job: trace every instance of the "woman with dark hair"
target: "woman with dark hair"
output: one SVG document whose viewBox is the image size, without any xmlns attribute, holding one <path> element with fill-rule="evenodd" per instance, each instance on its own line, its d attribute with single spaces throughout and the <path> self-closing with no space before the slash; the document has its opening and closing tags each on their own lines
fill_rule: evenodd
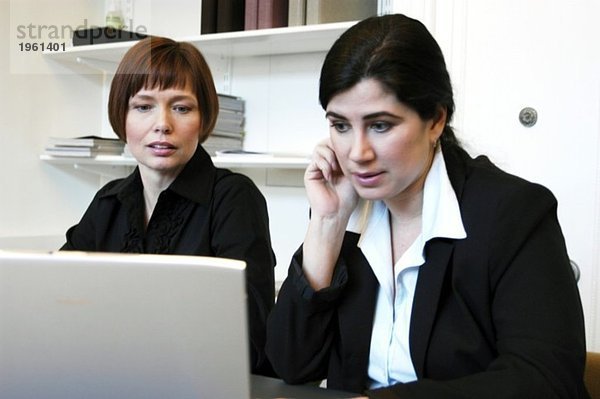
<svg viewBox="0 0 600 399">
<path fill-rule="evenodd" d="M 202 55 L 193 45 L 153 36 L 136 43 L 124 56 L 112 81 L 108 105 L 110 122 L 118 137 L 126 142 L 138 165 L 128 177 L 110 182 L 99 190 L 79 223 L 68 230 L 63 250 L 148 253 L 211 256 L 238 259 L 246 262 L 251 358 L 251 370 L 257 373 L 270 372 L 264 353 L 266 318 L 274 303 L 274 273 L 275 259 L 271 246 L 266 201 L 252 181 L 243 175 L 215 167 L 201 144 L 211 132 L 215 124 L 219 107 L 211 72 Z"/>
<path fill-rule="evenodd" d="M 348 29 L 334 44 L 323 63 L 320 82 L 320 101 L 330 125 L 330 138 L 317 146 L 304 178 L 312 213 L 303 245 L 296 253 L 267 324 L 267 354 L 276 372 L 290 384 L 326 379 L 328 387 L 365 394 L 374 398 L 586 398 L 582 377 L 586 351 L 581 303 L 556 213 L 557 201 L 546 188 L 501 171 L 483 156 L 473 159 L 461 148 L 449 124 L 454 110 L 452 87 L 441 50 L 424 25 L 401 14 L 369 18 Z"/>
</svg>

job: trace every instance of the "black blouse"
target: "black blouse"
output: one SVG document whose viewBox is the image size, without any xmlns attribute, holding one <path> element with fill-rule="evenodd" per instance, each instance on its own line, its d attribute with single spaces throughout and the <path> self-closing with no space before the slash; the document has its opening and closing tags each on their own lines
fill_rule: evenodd
<svg viewBox="0 0 600 399">
<path fill-rule="evenodd" d="M 127 178 L 111 181 L 98 191 L 79 223 L 68 230 L 62 250 L 170 254 L 224 257 L 246 261 L 251 361 L 251 370 L 256 373 L 268 373 L 269 368 L 264 353 L 266 318 L 274 304 L 274 275 L 275 257 L 271 247 L 268 215 L 265 199 L 251 180 L 243 175 L 215 167 L 204 149 L 199 145 L 196 153 L 169 187 L 161 193 L 148 225 L 144 227 L 145 214 L 142 182 L 138 167 Z"/>
</svg>

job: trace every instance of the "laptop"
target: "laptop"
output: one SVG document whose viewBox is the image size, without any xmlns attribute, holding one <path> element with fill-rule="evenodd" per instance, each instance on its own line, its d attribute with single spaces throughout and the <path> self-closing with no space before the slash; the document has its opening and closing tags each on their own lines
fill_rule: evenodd
<svg viewBox="0 0 600 399">
<path fill-rule="evenodd" d="M 50 399 L 189 398 L 249 398 L 250 385 L 245 278 L 245 263 L 234 260 L 193 256 L 120 254 L 69 252 L 42 253 L 0 251 L 0 397 L 13 399 L 38 398 Z"/>
</svg>

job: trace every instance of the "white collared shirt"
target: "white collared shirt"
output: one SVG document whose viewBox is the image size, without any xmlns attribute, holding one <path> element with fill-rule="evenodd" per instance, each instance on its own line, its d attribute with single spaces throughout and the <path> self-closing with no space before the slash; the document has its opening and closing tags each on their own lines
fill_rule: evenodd
<svg viewBox="0 0 600 399">
<path fill-rule="evenodd" d="M 413 300 L 420 266 L 425 263 L 424 248 L 427 241 L 436 237 L 459 239 L 467 238 L 463 224 L 456 195 L 450 183 L 441 150 L 437 150 L 424 185 L 421 233 L 392 268 L 391 234 L 388 209 L 383 201 L 374 201 L 365 227 L 360 226 L 361 205 L 353 212 L 348 227 L 348 231 L 362 232 L 358 245 L 369 263 L 380 285 L 378 293 L 372 331 L 368 372 L 371 383 L 370 388 L 377 388 L 392 385 L 396 383 L 413 381 L 417 378 L 410 354 L 409 333 Z"/>
</svg>

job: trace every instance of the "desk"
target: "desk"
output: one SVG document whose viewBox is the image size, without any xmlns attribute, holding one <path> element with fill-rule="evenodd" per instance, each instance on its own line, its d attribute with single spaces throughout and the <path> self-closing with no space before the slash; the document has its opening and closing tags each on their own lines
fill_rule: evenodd
<svg viewBox="0 0 600 399">
<path fill-rule="evenodd" d="M 251 395 L 252 399 L 339 399 L 355 398 L 361 395 L 346 392 L 324 389 L 316 386 L 308 385 L 291 385 L 285 384 L 282 380 L 261 376 L 251 375 Z"/>
</svg>

